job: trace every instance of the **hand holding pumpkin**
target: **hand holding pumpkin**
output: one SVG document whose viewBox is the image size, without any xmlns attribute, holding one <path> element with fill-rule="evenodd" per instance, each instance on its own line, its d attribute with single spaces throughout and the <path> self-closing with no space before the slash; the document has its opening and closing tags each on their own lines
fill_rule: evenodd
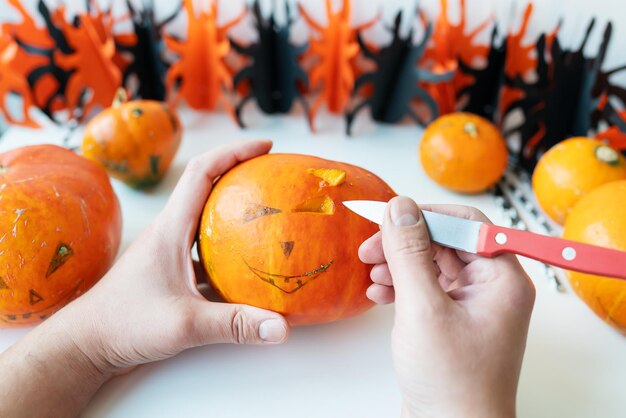
<svg viewBox="0 0 626 418">
<path fill-rule="evenodd" d="M 26 337 L 0 356 L 0 370 L 11 370 L 0 384 L 0 393 L 4 399 L 22 399 L 5 405 L 0 401 L 0 415 L 9 416 L 17 411 L 24 416 L 45 416 L 37 408 L 45 407 L 47 412 L 57 410 L 59 416 L 76 415 L 101 384 L 110 376 L 140 364 L 167 358 L 194 346 L 217 343 L 281 343 L 287 338 L 289 327 L 282 315 L 250 306 L 220 303 L 207 301 L 199 292 L 191 254 L 201 213 L 215 179 L 239 162 L 268 152 L 272 145 L 270 141 L 254 141 L 231 145 L 195 158 L 190 162 L 161 214 L 137 239 L 110 271 L 87 293 L 61 310 Z M 60 379 L 55 377 L 59 372 L 55 367 L 70 377 Z M 42 390 L 41 382 L 53 387 Z"/>
<path fill-rule="evenodd" d="M 403 416 L 473 416 L 488 417 L 515 416 L 515 400 L 520 371 L 534 298 L 534 287 L 515 258 L 509 255 L 489 259 L 431 244 L 427 229 L 416 204 L 408 198 L 395 198 L 389 203 L 382 230 L 362 244 L 358 252 L 363 263 L 375 264 L 371 272 L 373 283 L 368 290 L 368 297 L 378 303 L 395 302 L 395 320 L 392 333 L 392 349 L 394 364 L 404 398 Z M 487 218 L 476 209 L 450 206 L 434 206 L 427 209 L 456 216 L 487 222 Z"/>
<path fill-rule="evenodd" d="M 243 305 L 209 302 L 198 292 L 196 274 L 191 254 L 201 214 L 215 179 L 240 162 L 270 151 L 271 142 L 257 141 L 232 145 L 200 156 L 190 162 L 164 209 L 148 229 L 141 234 L 106 276 L 73 308 L 80 311 L 80 315 L 75 314 L 68 325 L 74 329 L 83 328 L 76 321 L 84 322 L 83 315 L 90 315 L 100 323 L 99 329 L 104 335 L 96 341 L 99 356 L 93 361 L 101 363 L 101 367 L 124 368 L 169 357 L 187 348 L 214 343 L 245 343 L 282 342 L 287 336 L 288 325 L 279 314 Z M 85 335 L 85 340 L 94 340 L 93 336 Z M 94 331 L 87 328 L 84 333 L 90 334 Z"/>
</svg>

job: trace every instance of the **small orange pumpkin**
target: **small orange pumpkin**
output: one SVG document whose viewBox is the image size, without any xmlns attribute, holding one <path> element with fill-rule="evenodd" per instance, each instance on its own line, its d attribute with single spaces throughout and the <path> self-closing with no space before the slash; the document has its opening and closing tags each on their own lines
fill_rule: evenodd
<svg viewBox="0 0 626 418">
<path fill-rule="evenodd" d="M 182 128 L 178 117 L 167 103 L 145 100 L 127 102 L 125 91 L 121 89 L 112 107 L 101 112 L 87 125 L 81 147 L 82 155 L 97 162 L 105 167 L 112 177 L 120 180 L 135 189 L 143 189 L 153 186 L 159 182 L 168 170 L 180 145 L 182 134 Z"/>
<path fill-rule="evenodd" d="M 420 159 L 425 172 L 436 183 L 450 190 L 461 193 L 480 193 L 496 183 L 503 175 L 507 167 L 508 154 L 506 142 L 496 126 L 486 119 L 474 114 L 463 112 L 456 112 L 441 116 L 430 124 L 425 130 L 419 148 Z"/>
<path fill-rule="evenodd" d="M 98 165 L 63 148 L 51 144 L 18 148 L 0 155 L 0 328 L 34 323 L 44 319 L 87 290 L 102 277 L 114 261 L 121 240 L 121 210 L 105 170 Z"/>
<path fill-rule="evenodd" d="M 574 205 L 565 222 L 563 233 L 565 239 L 596 245 L 617 250 L 626 251 L 626 220 L 625 216 L 626 198 L 626 180 L 617 180 L 601 185 L 585 195 Z M 568 275 L 571 286 L 577 295 L 605 322 L 626 336 L 626 281 L 617 279 L 570 271 Z"/>
<path fill-rule="evenodd" d="M 371 267 L 358 260 L 358 248 L 363 241 L 379 230 L 377 225 L 349 211 L 341 202 L 348 200 L 365 199 L 387 201 L 395 195 L 387 184 L 370 172 L 355 166 L 304 155 L 272 154 L 258 157 L 238 165 L 219 180 L 209 197 L 202 216 L 199 238 L 199 252 L 212 286 L 226 301 L 247 304 L 283 313 L 292 325 L 323 323 L 356 315 L 373 306 L 364 293 L 371 282 L 369 275 Z"/>
</svg>

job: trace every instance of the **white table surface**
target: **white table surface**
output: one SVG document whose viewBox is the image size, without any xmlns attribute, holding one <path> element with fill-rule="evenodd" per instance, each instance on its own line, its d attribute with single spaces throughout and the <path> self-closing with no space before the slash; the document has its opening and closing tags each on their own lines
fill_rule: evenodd
<svg viewBox="0 0 626 418">
<path fill-rule="evenodd" d="M 281 346 L 262 347 L 223 345 L 193 349 L 160 363 L 143 366 L 128 375 L 112 380 L 101 389 L 85 413 L 85 417 L 243 417 L 302 418 L 391 417 L 400 416 L 400 397 L 390 358 L 390 332 L 393 316 L 393 305 L 374 308 L 359 317 L 330 324 L 295 329 L 287 343 Z M 359 165 L 381 176 L 399 194 L 411 196 L 419 202 L 467 204 L 479 207 L 496 223 L 505 224 L 504 220 L 488 195 L 468 197 L 447 192 L 427 179 L 419 163 L 417 149 L 422 132 L 413 125 L 377 126 L 371 123 L 366 111 L 358 118 L 352 138 L 344 137 L 344 119 L 320 115 L 317 135 L 310 134 L 303 116 L 297 113 L 284 117 L 266 117 L 249 106 L 243 115 L 251 129 L 241 131 L 225 115 L 184 112 L 182 118 L 186 130 L 181 148 L 171 170 L 162 184 L 150 193 L 135 192 L 114 180 L 114 186 L 122 205 L 124 220 L 122 252 L 163 206 L 189 158 L 219 145 L 243 138 L 272 138 L 275 152 L 305 153 Z M 535 283 L 537 295 L 518 395 L 519 417 L 626 417 L 626 338 L 604 324 L 570 291 L 558 294 L 544 276 L 542 266 L 534 261 L 522 260 Z M 66 132 L 52 128 L 36 131 L 13 128 L 0 141 L 0 151 L 27 144 L 60 141 Z M 0 351 L 4 350 L 29 330 L 0 330 Z M 464 347 L 458 346 L 460 358 Z"/>
</svg>

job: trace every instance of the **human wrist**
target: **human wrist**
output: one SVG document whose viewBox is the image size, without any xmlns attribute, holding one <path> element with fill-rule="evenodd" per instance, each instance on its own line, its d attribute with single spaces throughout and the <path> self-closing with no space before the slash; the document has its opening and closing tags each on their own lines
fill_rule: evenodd
<svg viewBox="0 0 626 418">
<path fill-rule="evenodd" d="M 77 301 L 67 306 L 48 320 L 59 336 L 65 341 L 66 347 L 65 355 L 67 360 L 75 361 L 77 365 L 85 376 L 103 383 L 120 372 L 117 367 L 107 360 L 105 354 L 107 350 L 104 346 L 103 330 L 99 329 L 98 323 L 81 301 Z"/>
<path fill-rule="evenodd" d="M 404 400 L 402 405 L 401 418 L 503 418 L 515 418 L 516 412 L 515 397 L 511 400 L 505 399 L 499 399 L 497 397 L 478 402 L 474 401 L 466 402 L 456 399 L 449 398 L 445 405 L 439 406 L 429 405 L 431 406 L 416 407 L 414 402 Z"/>
<path fill-rule="evenodd" d="M 102 385 L 112 375 L 102 371 L 73 339 L 68 335 L 64 325 L 57 315 L 53 316 L 34 329 L 6 351 L 0 354 L 0 368 L 3 372 L 3 378 L 0 382 L 0 399 L 11 399 L 11 402 L 0 402 L 0 416 L 77 416 L 83 409 Z"/>
</svg>

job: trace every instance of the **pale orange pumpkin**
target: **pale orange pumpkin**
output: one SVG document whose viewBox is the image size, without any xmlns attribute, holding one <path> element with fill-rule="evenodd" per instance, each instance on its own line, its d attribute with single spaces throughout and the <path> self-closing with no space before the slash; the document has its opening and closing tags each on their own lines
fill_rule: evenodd
<svg viewBox="0 0 626 418">
<path fill-rule="evenodd" d="M 86 127 L 81 147 L 82 155 L 104 166 L 111 176 L 136 189 L 145 189 L 158 184 L 169 169 L 181 143 L 182 127 L 175 110 L 166 103 L 148 100 L 128 101 L 122 88 L 112 106 L 94 117 Z"/>
<path fill-rule="evenodd" d="M 121 240 L 121 210 L 105 170 L 100 166 L 61 147 L 50 145 L 21 147 L 0 155 L 0 328 L 34 323 L 46 318 L 95 284 L 105 273 L 114 261 Z"/>
<path fill-rule="evenodd" d="M 203 212 L 199 234 L 199 252 L 212 286 L 226 301 L 247 304 L 275 311 L 285 315 L 292 325 L 323 323 L 360 314 L 372 306 L 364 293 L 371 282 L 369 275 L 372 266 L 363 264 L 358 258 L 358 248 L 363 241 L 379 230 L 377 225 L 349 211 L 341 202 L 348 200 L 365 199 L 387 201 L 395 195 L 388 185 L 375 175 L 359 167 L 309 156 L 288 154 L 271 154 L 258 157 L 236 166 L 219 180 L 211 193 Z"/>
</svg>

